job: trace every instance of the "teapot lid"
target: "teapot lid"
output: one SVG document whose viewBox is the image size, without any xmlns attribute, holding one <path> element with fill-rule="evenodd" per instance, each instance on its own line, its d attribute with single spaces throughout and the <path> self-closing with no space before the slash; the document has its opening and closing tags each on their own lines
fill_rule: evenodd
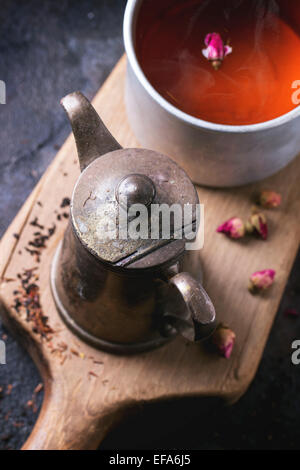
<svg viewBox="0 0 300 470">
<path fill-rule="evenodd" d="M 194 186 L 184 170 L 168 157 L 154 151 L 136 148 L 112 151 L 94 160 L 82 173 L 74 189 L 71 206 L 71 218 L 76 234 L 85 247 L 97 258 L 114 266 L 142 268 L 157 266 L 174 259 L 183 252 L 186 240 L 181 235 L 195 229 L 195 225 L 198 196 Z M 170 231 L 167 223 L 164 228 L 159 208 L 165 208 L 170 224 Z M 170 215 L 168 208 L 179 211 L 179 218 Z M 188 205 L 189 221 L 184 215 Z"/>
</svg>

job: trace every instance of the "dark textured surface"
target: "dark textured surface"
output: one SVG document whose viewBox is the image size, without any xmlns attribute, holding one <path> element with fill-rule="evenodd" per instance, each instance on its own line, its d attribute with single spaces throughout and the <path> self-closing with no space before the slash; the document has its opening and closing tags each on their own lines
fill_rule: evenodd
<svg viewBox="0 0 300 470">
<path fill-rule="evenodd" d="M 123 51 L 122 36 L 122 18 L 125 0 L 82 1 L 70 0 L 25 1 L 8 0 L 1 2 L 0 17 L 1 24 L 0 41 L 0 79 L 5 81 L 7 86 L 7 105 L 0 105 L 0 186 L 1 190 L 0 209 L 0 235 L 7 227 L 68 134 L 69 126 L 59 105 L 60 98 L 70 91 L 80 89 L 91 99 Z M 247 394 L 234 406 L 225 408 L 219 404 L 198 400 L 182 400 L 175 403 L 148 405 L 130 417 L 106 438 L 100 448 L 154 448 L 201 449 L 240 448 L 244 449 L 287 448 L 296 449 L 300 447 L 300 403 L 298 393 L 300 385 L 300 368 L 291 364 L 291 342 L 300 337 L 300 319 L 285 318 L 283 313 L 287 307 L 299 308 L 300 301 L 299 283 L 300 261 L 298 257 L 258 373 Z M 26 405 L 41 378 L 31 360 L 10 335 L 0 325 L 0 336 L 7 334 L 7 365 L 0 365 L 0 384 L 3 388 L 0 400 L 0 449 L 20 447 L 30 432 L 38 414 Z M 40 405 L 43 393 L 39 392 L 36 402 Z M 8 383 L 13 385 L 11 393 L 6 394 Z"/>
</svg>

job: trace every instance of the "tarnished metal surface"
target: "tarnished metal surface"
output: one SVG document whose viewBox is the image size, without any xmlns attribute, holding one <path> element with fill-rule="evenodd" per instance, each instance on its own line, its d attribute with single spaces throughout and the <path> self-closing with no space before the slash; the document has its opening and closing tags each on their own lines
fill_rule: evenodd
<svg viewBox="0 0 300 470">
<path fill-rule="evenodd" d="M 61 100 L 61 104 L 66 112 L 70 120 L 76 143 L 78 155 L 81 171 L 82 171 L 96 158 L 108 152 L 122 148 L 109 132 L 103 124 L 99 116 L 85 96 L 79 92 L 75 92 L 68 95 Z"/>
<path fill-rule="evenodd" d="M 150 238 L 136 240 L 129 238 L 123 240 L 118 238 L 119 220 L 119 205 L 116 199 L 116 190 L 121 181 L 127 176 L 133 173 L 138 173 L 150 178 L 154 185 L 156 190 L 152 203 L 157 204 L 166 204 L 170 206 L 178 203 L 183 209 L 185 205 L 192 205 L 195 213 L 198 197 L 195 188 L 186 174 L 177 164 L 167 157 L 159 153 L 143 149 L 122 149 L 107 154 L 95 160 L 81 175 L 76 185 L 72 198 L 71 213 L 73 225 L 81 241 L 88 250 L 104 262 L 117 263 L 126 259 L 126 265 L 130 264 L 129 256 L 134 254 L 134 260 L 138 259 L 163 245 L 172 241 L 172 235 L 169 240 L 161 239 L 156 240 Z M 112 234 L 112 239 L 102 238 L 108 234 L 110 227 L 115 227 L 115 221 L 117 226 L 117 232 Z M 100 232 L 104 227 L 105 233 Z M 141 202 L 143 198 L 141 194 Z"/>
<path fill-rule="evenodd" d="M 85 97 L 79 93 L 73 93 L 62 100 L 63 104 L 71 122 L 76 141 L 82 172 L 74 190 L 70 207 L 71 217 L 62 245 L 57 252 L 52 266 L 51 281 L 54 299 L 64 321 L 77 334 L 94 346 L 114 352 L 136 352 L 159 346 L 180 332 L 191 340 L 203 339 L 213 331 L 215 324 L 215 314 L 213 306 L 199 281 L 199 258 L 197 252 L 185 252 L 185 239 L 176 239 L 176 234 L 184 228 L 192 229 L 194 238 L 196 231 L 194 226 L 197 213 L 198 195 L 188 176 L 177 164 L 164 155 L 146 149 L 121 149 Z M 136 223 L 137 216 L 130 214 L 130 204 L 142 204 L 147 225 L 144 239 L 131 237 L 127 230 L 130 223 Z M 166 237 L 161 226 L 162 222 L 159 213 L 153 216 L 152 209 L 153 204 L 171 209 L 174 204 L 181 210 L 178 221 L 169 214 L 170 234 Z M 156 237 L 151 238 L 152 225 L 148 226 L 148 221 L 153 219 L 159 229 Z M 185 205 L 191 209 L 191 218 L 188 222 L 185 217 Z M 124 214 L 126 218 L 126 230 L 121 237 L 120 229 L 124 229 Z M 124 196 L 128 199 L 124 210 Z"/>
<path fill-rule="evenodd" d="M 157 336 L 158 326 L 161 317 L 157 302 L 156 276 L 151 272 L 145 273 L 139 271 L 129 276 L 123 272 L 111 271 L 86 250 L 75 235 L 69 224 L 63 243 L 58 262 L 55 267 L 55 288 L 61 303 L 77 325 L 93 337 L 114 343 L 126 344 L 147 342 Z"/>
<path fill-rule="evenodd" d="M 208 336 L 214 328 L 216 320 L 216 316 L 214 307 L 210 299 L 200 283 L 195 280 L 188 272 L 175 274 L 175 276 L 171 275 L 169 287 L 170 290 L 166 304 L 166 315 L 169 319 L 170 324 L 174 326 L 178 332 L 191 341 L 197 341 L 202 338 Z"/>
<path fill-rule="evenodd" d="M 172 270 L 128 271 L 118 272 L 108 269 L 85 250 L 73 232 L 71 225 L 69 224 L 63 241 L 58 248 L 52 263 L 51 278 L 51 286 L 55 302 L 63 319 L 70 329 L 88 343 L 95 347 L 115 353 L 136 353 L 159 347 L 177 335 L 179 331 L 189 334 L 188 338 L 192 339 L 191 326 L 191 318 L 179 291 L 169 284 L 167 280 Z M 197 252 L 183 252 L 173 269 L 176 279 L 180 278 L 179 270 L 189 274 L 198 288 L 202 282 L 202 273 L 200 259 Z M 171 318 L 169 307 L 180 300 Z M 212 330 L 214 326 L 212 322 L 208 327 Z M 182 307 L 181 315 L 178 307 Z M 205 331 L 205 336 L 210 332 Z"/>
<path fill-rule="evenodd" d="M 127 209 L 127 204 L 129 208 L 132 204 L 142 204 L 148 207 L 154 200 L 156 193 L 156 189 L 154 184 L 152 180 L 148 177 L 142 174 L 129 174 L 131 175 L 126 176 L 121 180 L 116 189 L 116 199 L 118 203 L 122 205 L 122 201 L 126 200 L 126 211 Z"/>
</svg>

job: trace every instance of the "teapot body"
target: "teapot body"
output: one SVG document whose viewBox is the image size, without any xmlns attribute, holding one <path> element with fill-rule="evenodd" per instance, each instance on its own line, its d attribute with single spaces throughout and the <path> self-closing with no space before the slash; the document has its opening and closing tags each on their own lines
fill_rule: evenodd
<svg viewBox="0 0 300 470">
<path fill-rule="evenodd" d="M 193 243 L 197 239 L 199 199 L 194 186 L 184 170 L 168 157 L 147 149 L 123 149 L 109 132 L 88 100 L 78 91 L 65 97 L 61 102 L 71 123 L 76 143 L 80 166 L 82 172 L 75 186 L 70 207 L 70 221 L 63 240 L 57 250 L 52 264 L 51 281 L 53 296 L 60 314 L 69 328 L 84 340 L 95 347 L 118 353 L 136 352 L 157 347 L 179 333 L 191 341 L 197 341 L 211 334 L 215 327 L 215 311 L 212 303 L 202 286 L 199 256 L 197 251 L 186 251 L 186 240 Z"/>
<path fill-rule="evenodd" d="M 202 274 L 199 255 L 198 251 L 182 251 L 180 255 L 165 264 L 161 264 L 158 268 L 142 269 L 138 267 L 129 269 L 115 269 L 95 258 L 82 244 L 69 221 L 64 238 L 56 253 L 52 266 L 51 280 L 53 294 L 60 313 L 68 326 L 84 340 L 93 346 L 113 352 L 135 352 L 147 350 L 161 345 L 177 335 L 177 330 L 169 325 L 166 316 L 166 300 L 169 294 L 166 281 L 171 270 L 176 272 L 189 271 L 192 276 L 196 277 L 198 282 L 202 282 Z"/>
</svg>

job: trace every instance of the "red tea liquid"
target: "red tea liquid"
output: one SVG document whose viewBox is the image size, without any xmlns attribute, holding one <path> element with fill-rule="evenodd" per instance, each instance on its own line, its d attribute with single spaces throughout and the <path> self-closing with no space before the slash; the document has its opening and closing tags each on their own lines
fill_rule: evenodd
<svg viewBox="0 0 300 470">
<path fill-rule="evenodd" d="M 146 0 L 142 5 L 138 18 L 136 33 L 136 51 L 139 62 L 148 80 L 161 95 L 176 107 L 189 114 L 207 121 L 231 125 L 253 124 L 270 120 L 290 111 L 296 107 L 292 100 L 292 83 L 300 78 L 300 0 Z M 214 31 L 221 35 L 224 42 L 229 41 L 233 49 L 233 53 L 225 58 L 220 69 L 216 72 L 203 54 L 205 35 Z"/>
</svg>

